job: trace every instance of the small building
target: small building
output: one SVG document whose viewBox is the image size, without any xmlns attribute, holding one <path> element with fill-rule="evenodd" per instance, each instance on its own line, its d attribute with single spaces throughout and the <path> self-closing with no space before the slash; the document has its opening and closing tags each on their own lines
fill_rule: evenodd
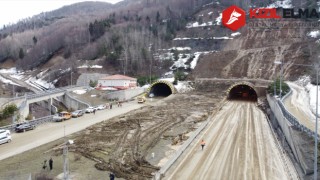
<svg viewBox="0 0 320 180">
<path fill-rule="evenodd" d="M 130 77 L 122 75 L 116 74 L 118 75 L 114 75 L 101 78 L 98 80 L 97 89 L 104 90 L 110 89 L 111 90 L 121 90 L 133 88 L 137 87 L 137 79 L 135 78 Z"/>
</svg>

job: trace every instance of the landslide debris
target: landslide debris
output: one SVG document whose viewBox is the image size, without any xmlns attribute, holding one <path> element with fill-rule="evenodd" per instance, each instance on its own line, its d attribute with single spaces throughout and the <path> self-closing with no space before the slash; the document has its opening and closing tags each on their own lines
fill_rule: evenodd
<svg viewBox="0 0 320 180">
<path fill-rule="evenodd" d="M 201 121 L 205 121 L 209 115 L 213 112 L 222 98 L 221 94 L 203 93 L 191 92 L 186 94 L 178 94 L 168 97 L 167 99 L 161 100 L 156 104 L 150 105 L 131 112 L 123 116 L 119 116 L 95 125 L 85 130 L 76 138 L 74 146 L 70 147 L 72 151 L 96 162 L 95 166 L 98 170 L 107 171 L 111 171 L 115 173 L 117 177 L 121 177 L 127 179 L 147 179 L 152 178 L 154 172 L 160 168 L 150 164 L 146 159 L 149 150 L 157 144 L 161 138 L 171 138 L 172 144 L 176 144 L 187 139 L 185 134 L 196 129 Z"/>
</svg>

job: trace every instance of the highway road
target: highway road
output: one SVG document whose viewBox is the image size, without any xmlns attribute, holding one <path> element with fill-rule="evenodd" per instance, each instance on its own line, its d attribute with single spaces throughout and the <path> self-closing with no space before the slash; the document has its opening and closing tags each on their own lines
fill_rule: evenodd
<svg viewBox="0 0 320 180">
<path fill-rule="evenodd" d="M 62 122 L 54 122 L 45 124 L 38 127 L 34 130 L 28 131 L 24 133 L 12 133 L 12 142 L 7 144 L 0 145 L 0 160 L 7 158 L 42 145 L 58 139 L 64 137 L 64 128 L 65 130 L 65 134 L 68 135 L 84 129 L 92 125 L 100 122 L 128 112 L 132 110 L 137 109 L 145 105 L 143 104 L 139 104 L 135 101 L 133 101 L 128 103 L 124 103 L 121 108 L 115 106 L 110 111 L 109 109 L 105 110 L 98 111 L 94 114 L 85 114 L 84 116 L 77 118 L 73 118 L 69 120 Z"/>
<path fill-rule="evenodd" d="M 165 179 L 172 179 L 183 180 L 190 179 L 213 180 L 236 180 L 257 180 L 268 180 L 270 179 L 275 180 L 296 179 L 297 175 L 291 162 L 281 151 L 270 128 L 264 113 L 257 107 L 255 103 L 235 101 L 230 101 L 212 118 L 209 126 L 201 138 L 197 140 L 186 154 L 166 175 Z M 201 150 L 200 143 L 200 139 L 204 139 L 206 143 L 204 150 Z"/>
</svg>

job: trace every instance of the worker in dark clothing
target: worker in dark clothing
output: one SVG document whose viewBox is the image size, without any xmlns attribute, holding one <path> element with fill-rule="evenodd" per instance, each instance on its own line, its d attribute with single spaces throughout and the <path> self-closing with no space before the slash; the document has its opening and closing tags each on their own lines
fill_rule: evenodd
<svg viewBox="0 0 320 180">
<path fill-rule="evenodd" d="M 51 171 L 53 168 L 53 161 L 51 157 L 49 161 L 49 167 Z"/>
<path fill-rule="evenodd" d="M 115 175 L 111 172 L 109 176 L 110 178 L 110 180 L 114 180 L 115 179 Z"/>
<path fill-rule="evenodd" d="M 47 165 L 47 160 L 44 160 L 44 162 L 42 168 L 45 169 L 46 169 Z"/>
<path fill-rule="evenodd" d="M 205 145 L 205 141 L 203 139 L 201 142 L 202 151 Z"/>
</svg>

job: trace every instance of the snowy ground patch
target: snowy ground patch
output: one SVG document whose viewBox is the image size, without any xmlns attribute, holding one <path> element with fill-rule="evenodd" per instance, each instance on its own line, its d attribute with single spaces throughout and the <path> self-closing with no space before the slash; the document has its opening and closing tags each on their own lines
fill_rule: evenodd
<svg viewBox="0 0 320 180">
<path fill-rule="evenodd" d="M 16 74 L 17 72 L 16 68 L 11 68 L 9 69 L 0 69 L 0 73 L 7 74 Z"/>
<path fill-rule="evenodd" d="M 212 26 L 213 24 L 213 22 L 211 21 L 207 22 L 205 22 L 201 24 L 198 23 L 200 22 L 188 23 L 186 26 L 186 28 L 194 28 L 201 27 Z"/>
<path fill-rule="evenodd" d="M 266 7 L 269 8 L 293 8 L 292 1 L 293 0 L 285 0 L 283 1 L 277 1 L 273 3 Z"/>
<path fill-rule="evenodd" d="M 220 16 L 215 19 L 215 24 L 217 25 L 221 25 L 222 17 L 222 13 L 221 13 L 218 15 Z"/>
<path fill-rule="evenodd" d="M 191 50 L 191 47 L 173 47 L 168 50 L 171 50 L 183 51 L 187 51 Z"/>
<path fill-rule="evenodd" d="M 173 83 L 174 81 L 174 77 L 170 78 L 161 78 L 158 80 L 167 81 Z"/>
<path fill-rule="evenodd" d="M 193 60 L 190 64 L 190 68 L 193 69 L 195 68 L 198 62 L 199 58 L 201 54 L 206 54 L 215 52 L 217 51 L 205 51 L 203 52 L 195 52 L 194 54 L 195 58 Z"/>
<path fill-rule="evenodd" d="M 30 77 L 32 78 L 29 78 L 26 82 L 30 85 L 40 90 L 51 89 L 55 88 L 53 84 L 47 82 L 41 79 L 38 79 L 34 77 Z"/>
<path fill-rule="evenodd" d="M 84 94 L 88 91 L 84 90 L 76 90 L 74 91 L 72 92 L 79 95 Z"/>
<path fill-rule="evenodd" d="M 14 85 L 19 86 L 21 86 L 15 83 L 10 80 L 6 79 L 1 76 L 0 77 L 0 81 L 4 83 Z"/>
<path fill-rule="evenodd" d="M 191 55 L 189 54 L 179 54 L 179 59 L 176 61 L 174 63 L 170 68 L 172 70 L 174 70 L 178 68 L 182 68 L 186 69 L 189 68 L 189 65 L 186 64 L 187 62 L 191 57 Z"/>
<path fill-rule="evenodd" d="M 232 33 L 231 36 L 234 37 L 241 35 L 241 33 L 239 32 L 234 32 L 236 33 Z"/>
<path fill-rule="evenodd" d="M 190 82 L 186 81 L 178 81 L 177 85 L 175 85 L 175 87 L 179 93 L 183 93 L 188 92 L 192 90 L 193 90 L 193 89 L 190 84 Z"/>
<path fill-rule="evenodd" d="M 99 69 L 103 68 L 103 66 L 97 65 L 83 65 L 78 67 L 76 67 L 80 69 L 81 68 L 86 68 L 95 69 Z"/>
<path fill-rule="evenodd" d="M 320 33 L 320 31 L 318 30 L 314 31 L 312 31 L 307 34 L 307 36 L 314 38 L 315 38 L 319 37 Z"/>
</svg>

